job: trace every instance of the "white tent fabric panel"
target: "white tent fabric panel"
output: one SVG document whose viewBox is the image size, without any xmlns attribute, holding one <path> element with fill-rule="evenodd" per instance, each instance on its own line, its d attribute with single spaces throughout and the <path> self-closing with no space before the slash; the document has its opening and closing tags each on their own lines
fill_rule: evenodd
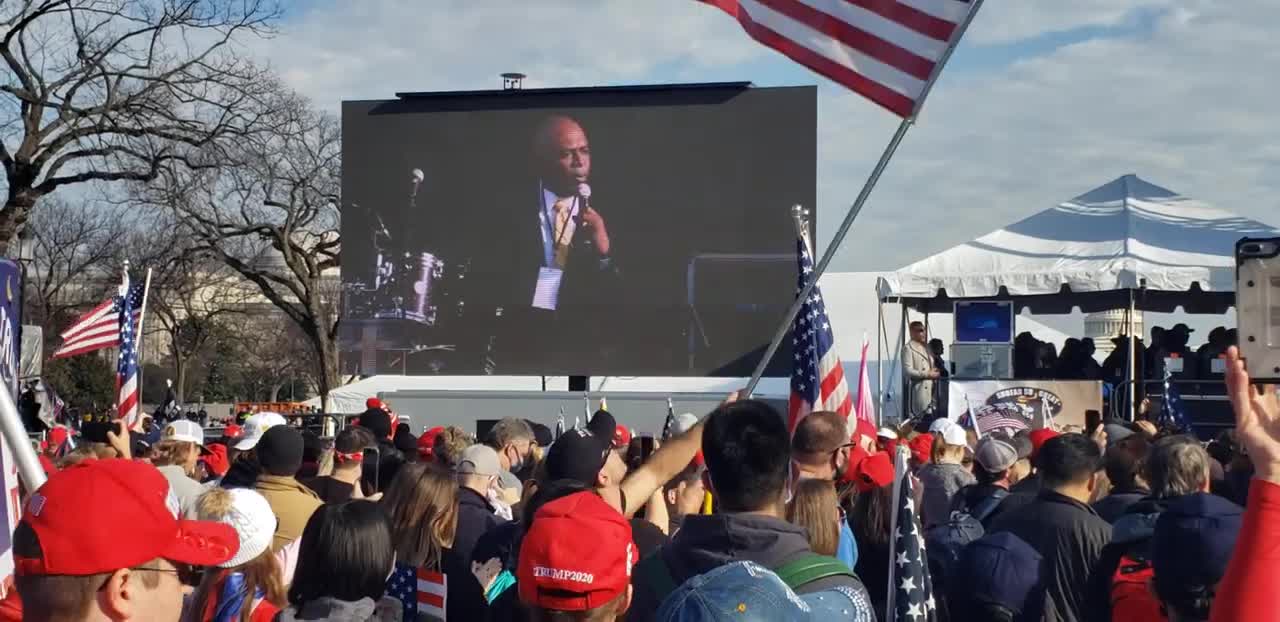
<svg viewBox="0 0 1280 622">
<path fill-rule="evenodd" d="M 1228 293 L 1234 291 L 1234 244 L 1242 237 L 1280 236 L 1276 228 L 1207 205 L 1128 174 L 1073 199 L 1008 226 L 905 267 L 884 278 L 876 287 L 884 298 L 928 299 L 943 295 L 951 299 L 1055 295 L 1065 288 L 1074 294 L 1139 289 L 1155 292 Z"/>
</svg>

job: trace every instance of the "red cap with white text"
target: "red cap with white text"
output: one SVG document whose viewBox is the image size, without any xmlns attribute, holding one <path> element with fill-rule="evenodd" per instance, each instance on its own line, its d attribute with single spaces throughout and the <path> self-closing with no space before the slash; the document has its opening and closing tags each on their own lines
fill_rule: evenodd
<svg viewBox="0 0 1280 622">
<path fill-rule="evenodd" d="M 530 606 L 557 611 L 586 611 L 605 605 L 625 591 L 630 584 L 632 567 L 638 558 L 630 524 L 623 515 L 591 490 L 573 494 L 547 503 L 538 510 L 522 543 L 518 558 L 517 581 L 521 601 Z"/>
<path fill-rule="evenodd" d="M 16 557 L 16 570 L 19 575 L 60 575 L 83 576 L 106 573 L 125 568 L 131 568 L 158 558 L 198 566 L 214 566 L 232 558 L 239 548 L 238 536 L 229 525 L 214 522 L 178 520 L 179 504 L 164 476 L 151 464 L 121 459 L 86 461 L 53 474 L 27 501 L 21 521 L 31 528 L 39 543 L 40 557 Z M 93 516 L 86 516 L 94 507 L 106 510 Z"/>
</svg>

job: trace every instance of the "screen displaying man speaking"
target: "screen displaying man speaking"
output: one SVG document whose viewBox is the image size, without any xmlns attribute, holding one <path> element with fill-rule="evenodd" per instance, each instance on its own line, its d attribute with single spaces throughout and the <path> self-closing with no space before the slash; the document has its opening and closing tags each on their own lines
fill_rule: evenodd
<svg viewBox="0 0 1280 622">
<path fill-rule="evenodd" d="M 788 207 L 814 204 L 815 91 L 812 87 L 756 89 L 735 85 L 689 86 L 419 94 L 395 100 L 344 103 L 343 256 L 344 319 L 342 336 L 345 368 L 380 368 L 400 373 L 559 375 L 745 375 L 752 369 L 793 295 L 795 283 L 794 232 Z"/>
</svg>

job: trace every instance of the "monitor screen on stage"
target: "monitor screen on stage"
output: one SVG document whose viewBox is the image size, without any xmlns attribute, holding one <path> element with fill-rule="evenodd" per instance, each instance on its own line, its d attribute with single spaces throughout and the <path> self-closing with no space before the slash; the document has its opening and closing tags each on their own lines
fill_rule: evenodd
<svg viewBox="0 0 1280 622">
<path fill-rule="evenodd" d="M 736 84 L 406 94 L 394 100 L 343 102 L 342 274 L 343 319 L 340 336 L 344 373 L 555 375 L 749 375 L 793 298 L 796 285 L 795 234 L 789 207 L 815 204 L 816 94 L 815 87 L 757 88 Z M 788 339 L 770 367 L 770 375 L 790 374 Z"/>
<path fill-rule="evenodd" d="M 1012 343 L 1014 327 L 1013 306 L 1011 302 L 999 302 L 977 301 L 975 302 L 956 302 L 955 307 L 955 342 L 960 343 Z"/>
</svg>

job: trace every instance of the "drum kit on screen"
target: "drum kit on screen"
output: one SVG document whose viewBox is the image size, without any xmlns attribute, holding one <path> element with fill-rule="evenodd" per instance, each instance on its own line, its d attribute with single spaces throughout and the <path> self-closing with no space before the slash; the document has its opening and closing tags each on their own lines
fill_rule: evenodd
<svg viewBox="0 0 1280 622">
<path fill-rule="evenodd" d="M 375 209 L 366 209 L 373 221 L 374 262 L 371 281 L 349 283 L 348 316 L 354 319 L 403 320 L 434 328 L 462 316 L 465 305 L 460 294 L 468 266 L 466 262 L 450 265 L 430 250 L 410 248 L 405 239 L 393 236 Z M 421 169 L 412 169 L 412 189 L 409 196 L 410 214 L 416 213 L 416 196 L 425 176 Z"/>
</svg>

